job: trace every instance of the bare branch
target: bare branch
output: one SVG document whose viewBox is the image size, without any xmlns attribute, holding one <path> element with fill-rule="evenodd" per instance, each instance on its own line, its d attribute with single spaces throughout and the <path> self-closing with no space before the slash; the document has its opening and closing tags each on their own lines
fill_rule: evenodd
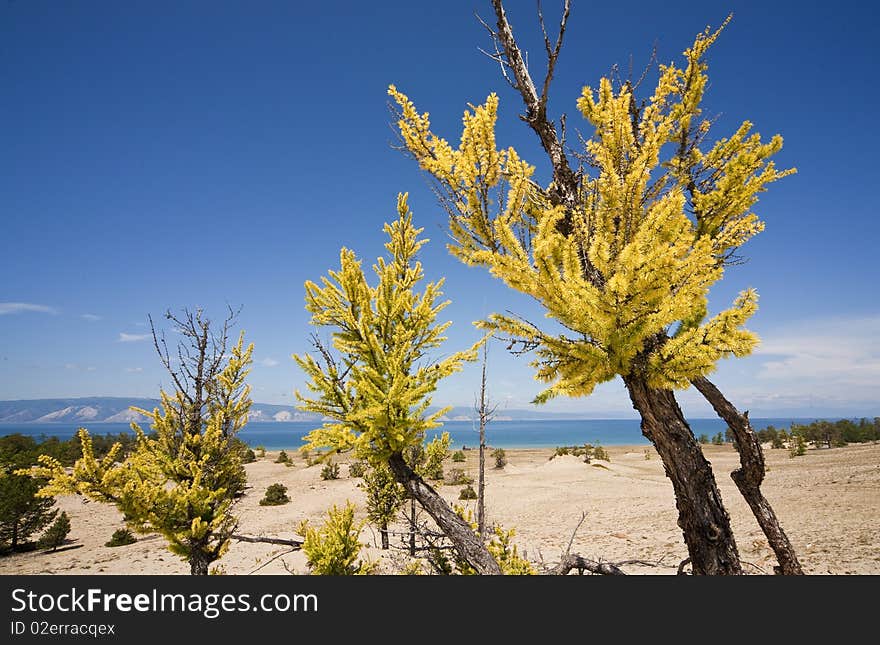
<svg viewBox="0 0 880 645">
<path fill-rule="evenodd" d="M 234 534 L 229 537 L 238 541 L 250 543 L 264 543 L 276 545 L 280 545 L 293 547 L 293 550 L 297 550 L 301 548 L 304 540 L 301 536 L 296 536 L 298 539 L 288 539 L 274 538 L 259 536 L 251 536 L 236 534 Z"/>
<path fill-rule="evenodd" d="M 551 50 L 550 40 L 547 33 L 541 8 L 540 0 L 538 0 L 538 13 L 540 25 L 543 33 L 548 60 L 547 69 L 542 89 L 540 101 L 542 106 L 546 109 L 549 88 L 551 83 L 563 41 L 567 22 L 570 12 L 570 0 L 565 0 L 564 4 L 563 13 L 560 23 L 558 35 L 555 44 Z"/>
<path fill-rule="evenodd" d="M 299 549 L 291 549 L 286 551 L 283 551 L 271 558 L 259 566 L 255 569 L 249 572 L 248 575 L 252 575 L 265 567 L 276 560 L 284 556 L 292 553 Z M 286 563 L 283 563 L 285 569 L 289 571 L 287 568 Z"/>
<path fill-rule="evenodd" d="M 574 540 L 578 531 L 584 522 L 587 516 L 586 511 L 582 511 L 580 519 L 577 524 L 573 530 L 569 541 L 565 551 L 566 556 L 570 554 L 571 548 Z"/>
<path fill-rule="evenodd" d="M 609 562 L 599 562 L 585 558 L 576 554 L 565 554 L 558 565 L 549 571 L 548 574 L 553 575 L 566 575 L 573 570 L 577 570 L 582 575 L 583 571 L 588 571 L 595 574 L 606 575 L 626 575 L 621 569 L 614 564 Z"/>
</svg>

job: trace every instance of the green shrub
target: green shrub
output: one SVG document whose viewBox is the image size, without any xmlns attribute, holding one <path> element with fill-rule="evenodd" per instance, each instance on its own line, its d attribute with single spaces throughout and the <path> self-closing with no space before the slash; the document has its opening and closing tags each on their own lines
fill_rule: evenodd
<svg viewBox="0 0 880 645">
<path fill-rule="evenodd" d="M 724 433 L 719 431 L 717 434 L 712 437 L 711 443 L 714 445 L 723 445 L 725 442 L 725 438 Z"/>
<path fill-rule="evenodd" d="M 591 457 L 595 459 L 604 461 L 609 462 L 611 461 L 610 456 L 606 450 L 601 446 L 597 446 L 592 449 Z"/>
<path fill-rule="evenodd" d="M 471 485 L 467 485 L 465 488 L 461 489 L 459 497 L 460 500 L 468 500 L 477 499 L 477 494 Z"/>
<path fill-rule="evenodd" d="M 285 450 L 281 450 L 276 458 L 275 463 L 280 463 L 287 464 L 291 463 L 291 459 Z"/>
<path fill-rule="evenodd" d="M 495 469 L 503 469 L 507 464 L 506 454 L 504 450 L 500 448 L 493 450 L 491 457 L 495 460 Z"/>
<path fill-rule="evenodd" d="M 459 450 L 452 453 L 452 461 L 457 463 L 466 462 L 466 457 L 463 451 Z"/>
<path fill-rule="evenodd" d="M 367 467 L 364 461 L 353 461 L 349 466 L 349 477 L 359 478 L 363 477 L 366 471 Z"/>
<path fill-rule="evenodd" d="M 449 472 L 445 481 L 450 485 L 469 485 L 473 483 L 473 478 L 466 473 L 463 469 L 455 468 L 449 470 Z"/>
<path fill-rule="evenodd" d="M 123 546 L 135 543 L 137 540 L 129 529 L 125 528 L 115 530 L 109 541 L 105 543 L 105 546 L 110 547 L 114 547 Z"/>
<path fill-rule="evenodd" d="M 806 453 L 806 442 L 802 434 L 794 434 L 790 442 L 789 449 L 789 457 L 792 458 L 805 455 Z"/>
<path fill-rule="evenodd" d="M 265 458 L 266 454 L 266 450 L 264 446 L 260 445 L 259 445 L 254 448 L 256 452 L 256 456 L 259 458 Z"/>
<path fill-rule="evenodd" d="M 38 542 L 38 548 L 56 550 L 58 546 L 62 545 L 71 529 L 69 518 L 66 512 L 62 511 L 61 513 L 49 527 L 41 537 Z"/>
<path fill-rule="evenodd" d="M 354 506 L 347 502 L 345 507 L 340 509 L 335 505 L 328 511 L 325 523 L 318 529 L 311 528 L 306 521 L 301 524 L 298 531 L 304 538 L 302 549 L 306 556 L 309 567 L 314 575 L 361 575 L 371 573 L 376 565 L 358 560 L 362 546 L 358 540 L 361 525 L 354 522 Z"/>
<path fill-rule="evenodd" d="M 700 444 L 708 444 L 709 442 L 709 438 L 707 434 L 703 433 L 704 434 L 700 434 L 698 440 Z"/>
<path fill-rule="evenodd" d="M 280 483 L 273 483 L 268 487 L 264 496 L 259 503 L 262 506 L 267 506 L 282 505 L 290 502 L 290 498 L 287 495 L 287 487 Z"/>
<path fill-rule="evenodd" d="M 339 478 L 339 468 L 338 464 L 331 462 L 327 462 L 323 467 L 321 471 L 321 478 L 324 480 L 335 480 Z"/>
<path fill-rule="evenodd" d="M 244 451 L 242 458 L 242 463 L 246 464 L 256 462 L 256 457 L 255 453 L 252 449 L 248 448 L 248 449 Z"/>
</svg>

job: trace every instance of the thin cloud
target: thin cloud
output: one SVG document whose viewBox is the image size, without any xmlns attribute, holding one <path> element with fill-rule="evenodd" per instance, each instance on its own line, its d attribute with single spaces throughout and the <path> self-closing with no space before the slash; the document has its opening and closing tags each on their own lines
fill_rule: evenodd
<svg viewBox="0 0 880 645">
<path fill-rule="evenodd" d="M 96 321 L 103 320 L 101 316 L 89 313 L 86 313 L 79 316 L 83 319 L 89 321 Z"/>
<path fill-rule="evenodd" d="M 126 369 L 125 367 L 125 372 L 130 373 L 138 373 L 143 372 L 143 368 L 141 367 L 127 367 Z"/>
<path fill-rule="evenodd" d="M 147 340 L 151 336 L 148 334 L 132 334 L 121 332 L 119 335 L 118 342 L 138 342 Z"/>
<path fill-rule="evenodd" d="M 0 315 L 17 314 L 27 312 L 33 312 L 50 314 L 55 315 L 58 313 L 56 309 L 50 306 L 30 303 L 14 302 L 0 302 Z"/>
<path fill-rule="evenodd" d="M 813 321 L 809 324 L 800 323 L 790 328 L 780 329 L 765 335 L 755 355 L 765 359 L 757 375 L 761 379 L 790 380 L 795 382 L 805 380 L 822 381 L 828 384 L 844 384 L 868 386 L 880 388 L 880 315 L 871 317 L 841 318 Z"/>
<path fill-rule="evenodd" d="M 260 365 L 267 367 L 274 367 L 280 365 L 279 361 L 270 357 L 268 357 L 260 361 Z"/>
</svg>

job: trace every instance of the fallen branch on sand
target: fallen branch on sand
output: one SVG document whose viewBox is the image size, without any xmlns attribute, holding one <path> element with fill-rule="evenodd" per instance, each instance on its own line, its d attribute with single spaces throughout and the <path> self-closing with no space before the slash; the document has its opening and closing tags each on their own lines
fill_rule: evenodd
<svg viewBox="0 0 880 645">
<path fill-rule="evenodd" d="M 259 536 L 250 536 L 234 534 L 230 537 L 238 541 L 253 543 L 265 543 L 293 547 L 293 550 L 297 550 L 301 548 L 304 540 L 301 536 L 296 536 L 297 539 L 284 539 Z"/>
</svg>

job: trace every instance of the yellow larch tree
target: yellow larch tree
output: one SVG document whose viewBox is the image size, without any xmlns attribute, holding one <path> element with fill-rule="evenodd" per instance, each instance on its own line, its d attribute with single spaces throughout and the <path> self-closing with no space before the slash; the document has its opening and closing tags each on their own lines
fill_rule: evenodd
<svg viewBox="0 0 880 645">
<path fill-rule="evenodd" d="M 416 254 L 428 240 L 418 238 L 422 229 L 415 229 L 405 193 L 398 196 L 398 218 L 385 226 L 387 257 L 380 257 L 372 268 L 378 280 L 371 286 L 354 252 L 344 247 L 340 253 L 340 268 L 323 277 L 320 285 L 309 280 L 305 285 L 306 308 L 311 314 L 311 324 L 332 331 L 332 344 L 329 348 L 313 336 L 316 353 L 293 356 L 306 374 L 312 396 L 296 392 L 301 409 L 323 415 L 327 420 L 306 437 L 309 447 L 337 452 L 352 451 L 360 458 L 380 467 L 387 466 L 396 480 L 429 514 L 452 543 L 460 557 L 482 574 L 497 574 L 502 572 L 483 541 L 406 459 L 407 450 L 424 444 L 426 431 L 440 426 L 439 419 L 449 408 L 429 412 L 433 394 L 440 380 L 461 369 L 463 362 L 476 359 L 476 346 L 435 361 L 430 354 L 442 345 L 449 323 L 436 323 L 436 318 L 449 302 L 440 300 L 442 281 L 426 283 L 422 291 L 416 291 L 425 274 Z"/>
<path fill-rule="evenodd" d="M 78 430 L 83 452 L 70 471 L 55 459 L 44 455 L 31 474 L 49 479 L 40 495 L 79 494 L 96 501 L 114 504 L 121 511 L 128 526 L 141 533 L 157 532 L 164 537 L 171 551 L 189 563 L 192 575 L 208 575 L 210 565 L 226 552 L 237 524 L 232 506 L 245 489 L 246 477 L 242 462 L 242 449 L 235 436 L 246 424 L 251 403 L 249 386 L 245 384 L 254 345 L 245 346 L 243 332 L 231 349 L 227 349 L 227 328 L 234 316 L 232 311 L 216 336 L 200 309 L 179 318 L 166 314 L 182 337 L 175 369 L 163 340 L 153 331 L 160 357 L 174 379 L 175 392 L 161 391 L 161 407 L 150 411 L 134 409 L 150 418 L 153 433 L 148 434 L 136 423 L 131 423 L 137 439 L 134 450 L 123 459 L 120 444 L 116 444 L 104 458 L 96 459 L 87 429 Z"/>
<path fill-rule="evenodd" d="M 495 94 L 465 112 L 458 147 L 432 132 L 428 114 L 420 112 L 408 97 L 392 85 L 388 91 L 397 106 L 399 132 L 406 149 L 436 181 L 437 191 L 449 215 L 450 252 L 465 264 L 484 267 L 508 286 L 537 300 L 552 322 L 543 327 L 512 315 L 494 314 L 478 325 L 512 341 L 520 351 L 534 351 L 535 378 L 547 385 L 535 400 L 589 395 L 597 384 L 621 377 L 642 420 L 642 432 L 656 446 L 674 486 L 681 528 L 695 574 L 741 574 L 736 542 L 712 472 L 675 399 L 674 391 L 695 384 L 737 430 L 738 448 L 751 455 L 753 435 L 747 421 L 706 379 L 721 358 L 750 354 L 759 339 L 743 326 L 758 306 L 755 290 L 744 290 L 728 308 L 709 317 L 707 304 L 710 287 L 720 280 L 741 246 L 765 226 L 752 210 L 765 186 L 795 171 L 777 169 L 771 158 L 783 146 L 780 135 L 764 140 L 746 121 L 730 136 L 707 144 L 711 123 L 700 109 L 707 83 L 706 53 L 722 29 L 702 31 L 684 54 L 684 65 L 662 64 L 652 94 L 639 99 L 633 84 L 602 77 L 597 88 L 585 87 L 576 105 L 592 131 L 578 156 L 580 166 L 573 170 L 555 124 L 547 118 L 547 96 L 570 10 L 567 0 L 555 47 L 545 33 L 548 59 L 547 74 L 539 93 L 526 66 L 500 0 L 492 0 L 498 25 L 490 30 L 496 42 L 496 59 L 527 106 L 522 118 L 538 136 L 553 168 L 552 182 L 544 187 L 534 179 L 534 168 L 511 147 L 498 148 L 495 132 L 499 101 Z M 774 524 L 794 560 L 788 573 L 799 573 L 799 564 L 762 495 L 752 508 L 772 515 L 761 523 L 772 542 Z M 763 479 L 763 456 L 753 461 L 741 470 Z M 740 486 L 747 498 L 758 488 L 751 480 Z"/>
</svg>

